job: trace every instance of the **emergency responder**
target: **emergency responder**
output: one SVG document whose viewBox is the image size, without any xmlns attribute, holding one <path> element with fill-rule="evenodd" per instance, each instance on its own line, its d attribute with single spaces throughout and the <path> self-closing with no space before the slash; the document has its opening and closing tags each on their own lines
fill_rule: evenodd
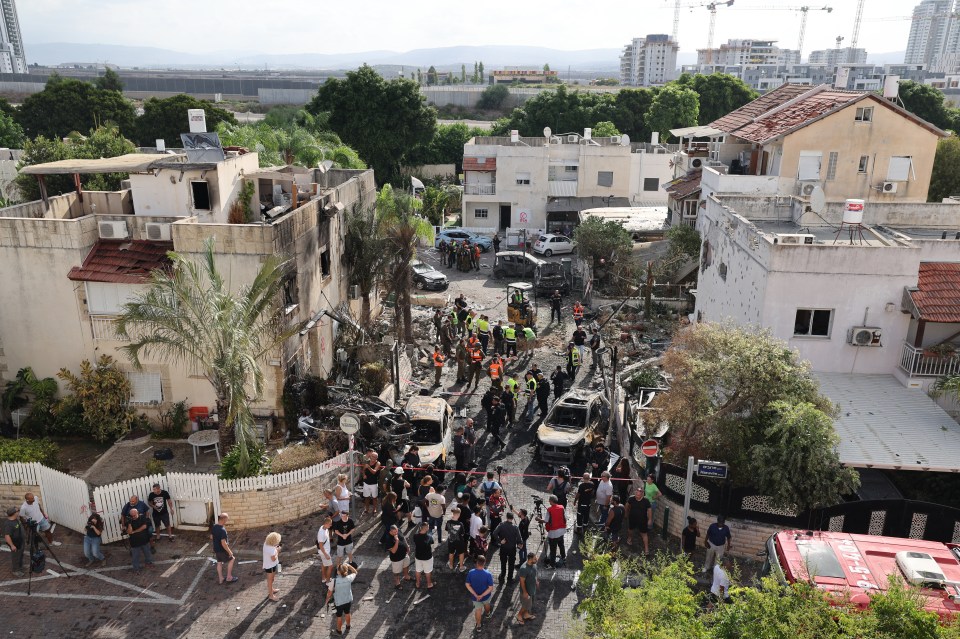
<svg viewBox="0 0 960 639">
<path fill-rule="evenodd" d="M 488 371 L 491 382 L 491 386 L 498 389 L 502 388 L 503 366 L 501 359 L 498 355 L 494 355 L 492 360 L 488 367 Z"/>
<path fill-rule="evenodd" d="M 479 341 L 478 340 L 475 345 L 469 347 L 470 363 L 470 377 L 473 381 L 474 388 L 478 387 L 481 376 L 483 359 L 484 357 L 483 352 L 480 347 Z M 469 388 L 470 384 L 470 379 L 468 379 L 467 387 Z"/>
<path fill-rule="evenodd" d="M 532 420 L 537 404 L 537 383 L 536 379 L 529 371 L 525 376 L 525 380 L 527 401 L 523 416 L 527 420 Z"/>
<path fill-rule="evenodd" d="M 511 355 L 515 357 L 517 356 L 517 337 L 516 330 L 513 326 L 509 325 L 503 329 L 504 337 L 504 349 L 505 357 L 509 358 Z"/>
<path fill-rule="evenodd" d="M 488 348 L 490 333 L 490 323 L 487 315 L 480 315 L 476 323 L 477 334 L 484 354 L 488 353 Z"/>
<path fill-rule="evenodd" d="M 537 336 L 533 329 L 528 326 L 522 328 L 522 332 L 523 332 L 527 357 L 532 357 L 534 353 L 535 349 Z"/>
<path fill-rule="evenodd" d="M 574 303 L 572 310 L 572 314 L 576 325 L 579 329 L 584 317 L 584 308 L 580 301 Z"/>
<path fill-rule="evenodd" d="M 441 377 L 445 359 L 444 355 L 440 351 L 440 347 L 436 345 L 432 357 L 435 370 L 435 377 L 434 386 L 441 386 Z"/>
<path fill-rule="evenodd" d="M 493 352 L 499 355 L 503 353 L 504 330 L 502 324 L 502 320 L 498 320 L 496 325 L 492 328 L 493 344 Z"/>
<path fill-rule="evenodd" d="M 469 356 L 465 340 L 462 339 L 457 342 L 456 352 L 457 372 L 457 376 L 456 383 L 462 383 L 467 381 L 467 368 Z"/>
<path fill-rule="evenodd" d="M 567 348 L 567 374 L 571 384 L 575 379 L 578 371 L 581 364 L 580 353 L 579 351 L 571 341 Z"/>
</svg>

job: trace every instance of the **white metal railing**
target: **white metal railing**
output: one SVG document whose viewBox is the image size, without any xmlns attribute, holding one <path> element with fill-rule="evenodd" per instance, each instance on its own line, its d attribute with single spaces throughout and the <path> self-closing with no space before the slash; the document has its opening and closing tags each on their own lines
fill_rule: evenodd
<svg viewBox="0 0 960 639">
<path fill-rule="evenodd" d="M 939 377 L 949 375 L 960 374 L 960 358 L 956 355 L 946 356 L 932 355 L 925 355 L 923 349 L 915 347 L 904 341 L 899 365 L 902 370 L 911 376 L 922 377 Z"/>
<path fill-rule="evenodd" d="M 496 186 L 493 184 L 467 184 L 464 188 L 465 195 L 496 195 Z"/>
<path fill-rule="evenodd" d="M 123 338 L 118 335 L 116 331 L 116 316 L 104 316 L 90 315 L 93 338 L 95 340 L 128 341 L 128 338 Z"/>
</svg>

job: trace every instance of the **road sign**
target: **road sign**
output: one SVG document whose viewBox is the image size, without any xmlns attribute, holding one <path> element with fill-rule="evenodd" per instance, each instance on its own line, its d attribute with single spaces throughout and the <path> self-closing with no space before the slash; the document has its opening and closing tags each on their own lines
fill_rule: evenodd
<svg viewBox="0 0 960 639">
<path fill-rule="evenodd" d="M 720 479 L 726 479 L 728 474 L 728 465 L 722 462 L 704 461 L 697 462 L 696 471 L 698 476 Z"/>
<path fill-rule="evenodd" d="M 659 445 L 657 441 L 653 439 L 648 439 L 642 443 L 641 447 L 641 451 L 645 456 L 650 458 L 658 456 L 659 452 Z"/>
</svg>

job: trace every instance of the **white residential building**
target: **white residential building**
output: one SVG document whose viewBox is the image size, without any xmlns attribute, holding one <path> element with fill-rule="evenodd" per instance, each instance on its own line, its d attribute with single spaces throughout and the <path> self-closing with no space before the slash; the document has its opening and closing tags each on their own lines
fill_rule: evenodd
<svg viewBox="0 0 960 639">
<path fill-rule="evenodd" d="M 620 79 L 622 85 L 631 86 L 645 86 L 662 85 L 677 78 L 677 56 L 680 46 L 666 34 L 651 34 L 643 38 L 634 38 L 630 43 L 626 45 L 621 56 Z"/>
<path fill-rule="evenodd" d="M 760 65 L 784 65 L 800 63 L 800 51 L 791 49 L 782 49 L 776 46 L 776 40 L 736 39 L 732 39 L 714 49 L 698 49 L 698 65 L 723 65 L 727 66 Z"/>
<path fill-rule="evenodd" d="M 866 49 L 862 48 L 851 49 L 850 47 L 840 48 L 841 49 L 833 48 L 811 51 L 808 60 L 808 64 L 821 64 L 831 67 L 835 67 L 841 64 L 866 64 L 867 57 L 867 53 Z"/>
<path fill-rule="evenodd" d="M 15 0 L 0 0 L 0 10 L 2 14 L 0 21 L 0 72 L 26 74 L 28 70 L 16 7 Z"/>
<path fill-rule="evenodd" d="M 905 64 L 923 64 L 930 68 L 935 68 L 942 71 L 955 71 L 956 69 L 938 69 L 944 63 L 943 57 L 960 53 L 960 22 L 954 0 L 924 0 L 914 7 L 912 21 L 905 54 Z"/>
<path fill-rule="evenodd" d="M 477 137 L 465 144 L 463 166 L 465 183 L 462 204 L 462 222 L 464 226 L 493 228 L 499 231 L 521 229 L 554 231 L 567 230 L 577 224 L 579 211 L 606 206 L 649 206 L 666 205 L 666 195 L 660 186 L 672 178 L 671 157 L 677 146 L 629 142 L 625 136 L 610 138 L 592 138 L 587 129 L 584 134 L 552 135 L 550 139 L 542 137 Z"/>
</svg>

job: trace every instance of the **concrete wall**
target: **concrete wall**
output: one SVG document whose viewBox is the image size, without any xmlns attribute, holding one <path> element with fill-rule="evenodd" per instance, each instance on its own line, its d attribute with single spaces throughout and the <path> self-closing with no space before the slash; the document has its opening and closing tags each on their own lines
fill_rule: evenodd
<svg viewBox="0 0 960 639">
<path fill-rule="evenodd" d="M 828 200 L 841 201 L 850 198 L 859 198 L 874 202 L 926 202 L 938 139 L 937 135 L 887 107 L 870 100 L 862 100 L 819 121 L 785 137 L 779 175 L 785 178 L 797 179 L 800 151 L 822 151 L 821 184 Z M 911 175 L 907 182 L 900 182 L 897 194 L 888 194 L 873 188 L 886 180 L 888 165 L 892 156 L 912 156 L 915 178 Z M 829 152 L 839 153 L 835 180 L 826 180 Z M 872 122 L 855 122 L 856 108 L 870 107 L 874 109 Z M 859 158 L 863 155 L 870 156 L 867 173 L 858 173 Z"/>
<path fill-rule="evenodd" d="M 310 102 L 317 94 L 317 89 L 297 89 L 267 88 L 259 87 L 257 90 L 259 103 L 266 105 L 304 105 Z"/>
<path fill-rule="evenodd" d="M 731 556 L 756 560 L 757 556 L 764 548 L 764 544 L 770 536 L 783 529 L 783 527 L 746 520 L 737 520 L 728 518 L 726 522 L 731 531 Z M 678 549 L 681 531 L 686 527 L 686 522 L 683 518 L 683 504 L 674 502 L 666 497 L 662 497 L 657 504 L 655 519 L 655 526 L 662 527 L 665 507 L 669 507 L 670 513 L 667 529 L 674 547 Z M 698 547 L 702 549 L 707 527 L 716 521 L 717 516 L 697 511 L 692 508 L 689 515 L 696 518 L 702 535 L 698 540 Z"/>
<path fill-rule="evenodd" d="M 630 158 L 630 177 L 629 192 L 634 202 L 641 202 L 646 205 L 667 205 L 667 195 L 662 186 L 673 179 L 673 168 L 669 165 L 673 160 L 673 155 L 665 153 L 631 153 Z M 658 178 L 658 188 L 654 191 L 644 191 L 644 178 Z"/>
</svg>

